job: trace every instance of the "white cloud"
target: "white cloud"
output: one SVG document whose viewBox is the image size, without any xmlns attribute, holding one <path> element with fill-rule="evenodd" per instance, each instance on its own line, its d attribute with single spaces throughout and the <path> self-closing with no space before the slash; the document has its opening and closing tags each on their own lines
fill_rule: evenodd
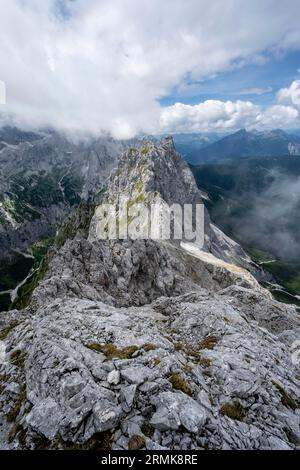
<svg viewBox="0 0 300 470">
<path fill-rule="evenodd" d="M 196 105 L 185 105 L 180 103 L 164 108 L 161 114 L 160 126 L 163 131 L 171 133 L 176 132 L 207 132 L 215 130 L 220 130 L 246 128 L 274 128 L 281 127 L 285 128 L 299 126 L 299 114 L 297 110 L 290 106 L 274 105 L 264 109 L 256 105 L 249 101 L 230 101 L 208 100 L 204 102 Z"/>
<path fill-rule="evenodd" d="M 300 111 L 300 80 L 294 80 L 290 86 L 291 87 L 280 89 L 277 95 L 279 103 L 289 104 L 299 109 Z"/>
<path fill-rule="evenodd" d="M 294 108 L 290 106 L 274 105 L 263 110 L 257 117 L 257 127 L 270 128 L 279 128 L 277 127 L 286 128 L 292 128 L 300 125 L 299 116 L 299 112 Z"/>
<path fill-rule="evenodd" d="M 164 109 L 161 114 L 161 129 L 167 132 L 198 132 L 205 132 L 213 130 L 234 128 L 245 127 L 249 127 L 255 120 L 260 111 L 259 107 L 248 101 L 238 101 L 234 102 L 230 101 L 208 100 L 204 102 L 196 105 L 186 105 L 179 103 Z"/>
<path fill-rule="evenodd" d="M 7 87 L 7 99 L 6 110 L 18 123 L 34 126 L 53 126 L 64 129 L 96 133 L 101 130 L 110 131 L 117 136 L 130 136 L 139 131 L 148 132 L 156 131 L 159 127 L 161 108 L 157 101 L 186 80 L 187 74 L 192 80 L 200 80 L 234 66 L 241 66 L 252 61 L 260 63 L 264 61 L 264 51 L 300 47 L 299 26 L 299 0 L 289 0 L 288 4 L 277 0 L 254 0 L 247 2 L 240 0 L 227 0 L 224 13 L 224 0 L 148 0 L 84 0 L 64 1 L 70 11 L 66 19 L 59 9 L 57 0 L 0 0 L 0 70 Z M 253 121 L 256 112 L 260 112 L 252 103 L 237 101 L 228 103 L 201 104 L 196 114 L 192 110 L 188 110 L 196 127 L 201 115 L 207 126 L 212 122 L 214 127 L 237 125 Z M 162 110 L 163 120 L 170 119 L 166 117 L 167 111 Z M 213 117 L 204 117 L 205 112 L 211 113 Z"/>
<path fill-rule="evenodd" d="M 267 93 L 271 93 L 273 90 L 271 86 L 263 88 L 257 87 L 249 88 L 238 91 L 236 94 L 237 95 L 243 96 L 244 95 L 255 95 L 260 96 Z"/>
</svg>

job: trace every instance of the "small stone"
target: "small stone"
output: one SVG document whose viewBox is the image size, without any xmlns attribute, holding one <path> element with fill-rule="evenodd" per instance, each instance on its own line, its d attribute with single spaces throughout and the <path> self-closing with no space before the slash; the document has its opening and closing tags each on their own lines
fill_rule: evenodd
<svg viewBox="0 0 300 470">
<path fill-rule="evenodd" d="M 102 400 L 94 406 L 93 412 L 94 420 L 95 432 L 102 432 L 107 431 L 114 428 L 118 423 L 122 415 L 122 410 L 120 406 L 116 406 L 115 404 L 110 402 L 106 400 Z"/>
<path fill-rule="evenodd" d="M 139 386 L 139 390 L 145 393 L 153 392 L 155 390 L 159 388 L 159 387 L 158 383 L 154 382 L 146 382 Z"/>
<path fill-rule="evenodd" d="M 152 436 L 152 440 L 157 443 L 160 444 L 161 440 L 161 432 L 157 429 L 156 428 Z"/>
<path fill-rule="evenodd" d="M 113 443 L 111 449 L 112 447 L 112 450 L 120 451 L 121 449 L 121 451 L 124 450 L 124 449 L 115 443 Z"/>
<path fill-rule="evenodd" d="M 169 450 L 166 447 L 162 446 L 159 444 L 148 438 L 146 440 L 146 446 L 147 450 L 159 450 L 157 451 L 164 450 Z"/>
<path fill-rule="evenodd" d="M 169 436 L 165 436 L 162 440 L 162 445 L 166 447 L 170 447 L 172 443 L 173 439 L 172 441 L 172 437 L 170 434 Z"/>
<path fill-rule="evenodd" d="M 50 397 L 49 397 L 41 401 L 32 408 L 31 412 L 27 415 L 26 420 L 27 424 L 32 430 L 37 432 L 45 436 L 48 440 L 53 440 L 57 433 L 62 416 L 61 416 L 58 404 Z"/>
<path fill-rule="evenodd" d="M 117 385 L 120 381 L 120 372 L 118 370 L 114 370 L 110 372 L 109 373 L 107 376 L 107 381 L 110 385 L 111 384 Z"/>
<path fill-rule="evenodd" d="M 121 371 L 121 373 L 122 377 L 130 383 L 135 384 L 141 384 L 147 380 L 151 373 L 151 371 L 148 367 L 140 366 L 137 366 L 133 367 L 127 368 Z"/>
<path fill-rule="evenodd" d="M 128 446 L 128 438 L 124 437 L 126 436 L 121 436 L 116 442 L 116 444 L 120 447 L 125 450 L 127 450 Z"/>
<path fill-rule="evenodd" d="M 133 385 L 128 386 L 121 389 L 121 399 L 125 401 L 127 406 L 130 408 L 132 407 L 136 392 L 137 386 L 133 384 Z"/>
<path fill-rule="evenodd" d="M 10 383 L 9 382 L 6 386 L 6 390 L 7 392 L 11 392 L 13 394 L 19 394 L 20 392 L 20 385 L 18 383 L 14 382 Z"/>
</svg>

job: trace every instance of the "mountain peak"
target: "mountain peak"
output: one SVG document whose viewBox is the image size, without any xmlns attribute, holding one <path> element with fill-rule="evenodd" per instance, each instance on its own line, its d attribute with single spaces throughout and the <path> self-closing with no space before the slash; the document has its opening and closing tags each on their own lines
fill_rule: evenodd
<svg viewBox="0 0 300 470">
<path fill-rule="evenodd" d="M 221 139 L 199 150 L 193 154 L 192 158 L 188 159 L 191 164 L 196 165 L 206 161 L 212 160 L 216 161 L 226 159 L 238 159 L 244 157 L 256 157 L 260 156 L 264 157 L 286 155 L 300 155 L 300 138 L 296 136 L 290 135 L 280 129 L 270 130 L 264 131 L 240 129 L 240 130 Z"/>
<path fill-rule="evenodd" d="M 172 138 L 165 138 L 160 141 L 143 141 L 139 146 L 133 147 L 126 151 L 119 160 L 118 166 L 112 173 L 103 201 L 117 205 L 121 196 L 129 199 L 130 203 L 137 202 L 142 202 L 148 205 L 155 204 L 171 207 L 174 203 L 184 209 L 184 205 L 189 204 L 194 210 L 197 204 L 202 205 L 206 195 L 198 188 L 193 175 L 187 164 L 176 151 Z M 256 274 L 256 269 L 249 258 L 241 247 L 230 239 L 212 224 L 207 210 L 204 207 L 204 229 L 205 233 L 203 249 L 224 262 L 236 264 L 247 269 Z M 95 241 L 99 217 L 96 209 L 95 215 L 90 226 L 89 239 Z"/>
<path fill-rule="evenodd" d="M 248 134 L 249 130 L 248 132 L 245 128 L 241 128 L 241 129 L 234 133 L 234 135 L 237 135 L 242 136 Z"/>
<path fill-rule="evenodd" d="M 132 198 L 137 197 L 139 192 L 142 190 L 147 198 L 151 197 L 155 194 L 159 194 L 164 201 L 168 204 L 176 203 L 180 204 L 202 202 L 201 193 L 197 187 L 193 176 L 187 164 L 176 151 L 172 137 L 166 137 L 159 141 L 146 139 L 134 147 L 129 148 L 119 159 L 118 166 L 111 175 L 108 189 L 107 196 L 110 200 L 114 200 L 117 195 L 121 194 L 126 195 Z"/>
</svg>

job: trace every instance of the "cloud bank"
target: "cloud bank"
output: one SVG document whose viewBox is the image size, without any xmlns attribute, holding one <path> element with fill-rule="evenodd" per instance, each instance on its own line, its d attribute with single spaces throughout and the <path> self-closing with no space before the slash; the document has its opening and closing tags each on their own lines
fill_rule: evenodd
<svg viewBox="0 0 300 470">
<path fill-rule="evenodd" d="M 239 100 L 235 102 L 231 101 L 208 100 L 197 105 L 185 105 L 181 103 L 177 103 L 162 110 L 161 115 L 161 128 L 166 132 L 207 132 L 215 130 L 220 130 L 244 128 L 260 128 L 293 127 L 298 124 L 299 112 L 294 107 L 290 106 L 276 105 L 263 109 L 249 101 L 243 101 Z"/>
<path fill-rule="evenodd" d="M 265 51 L 281 53 L 287 49 L 300 49 L 299 1 L 255 0 L 248 2 L 240 0 L 226 0 L 226 14 L 224 14 L 224 0 L 152 0 L 144 3 L 139 0 L 28 0 L 0 0 L 0 7 L 0 79 L 6 83 L 7 105 L 0 108 L 2 123 L 6 119 L 13 120 L 16 124 L 37 127 L 49 126 L 72 131 L 96 133 L 107 131 L 118 137 L 129 137 L 140 132 L 206 130 L 253 126 L 293 126 L 298 119 L 299 101 L 299 83 L 279 93 L 279 102 L 265 110 L 248 101 L 206 101 L 195 106 L 179 104 L 162 109 L 158 101 L 173 89 L 189 81 L 206 79 L 225 70 L 248 63 L 263 63 Z"/>
</svg>

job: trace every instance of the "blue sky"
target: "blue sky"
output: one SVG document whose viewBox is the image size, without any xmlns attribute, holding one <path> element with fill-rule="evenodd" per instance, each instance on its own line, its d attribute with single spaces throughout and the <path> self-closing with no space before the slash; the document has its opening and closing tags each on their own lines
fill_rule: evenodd
<svg viewBox="0 0 300 470">
<path fill-rule="evenodd" d="M 250 100 L 254 103 L 260 104 L 264 106 L 270 105 L 275 101 L 277 92 L 282 88 L 288 87 L 295 80 L 300 79 L 300 50 L 286 52 L 279 55 L 267 53 L 263 54 L 266 60 L 264 64 L 250 64 L 239 67 L 232 67 L 230 70 L 219 73 L 214 77 L 199 81 L 186 80 L 186 86 L 174 87 L 169 95 L 160 100 L 161 106 L 170 106 L 177 102 L 194 105 L 206 100 L 238 100 L 236 99 Z"/>
</svg>

